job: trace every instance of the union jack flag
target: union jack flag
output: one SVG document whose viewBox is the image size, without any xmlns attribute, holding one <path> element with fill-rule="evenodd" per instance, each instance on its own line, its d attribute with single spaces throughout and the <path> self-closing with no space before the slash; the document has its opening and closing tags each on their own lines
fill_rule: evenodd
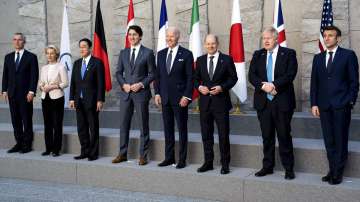
<svg viewBox="0 0 360 202">
<path fill-rule="evenodd" d="M 333 18 L 332 5 L 332 1 L 330 0 L 324 0 L 323 7 L 321 23 L 320 27 L 320 31 L 319 44 L 318 42 L 320 52 L 322 52 L 326 50 L 326 47 L 324 43 L 323 34 L 323 29 L 327 26 L 332 26 L 333 24 Z"/>
<path fill-rule="evenodd" d="M 278 36 L 278 44 L 283 47 L 285 47 L 287 46 L 286 39 L 284 21 L 282 11 L 281 0 L 275 0 L 274 16 L 273 21 L 273 26 L 277 31 L 279 35 Z"/>
</svg>

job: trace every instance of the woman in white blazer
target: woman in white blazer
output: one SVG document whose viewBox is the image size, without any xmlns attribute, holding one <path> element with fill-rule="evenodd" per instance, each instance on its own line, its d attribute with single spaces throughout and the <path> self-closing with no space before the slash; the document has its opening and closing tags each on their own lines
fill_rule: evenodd
<svg viewBox="0 0 360 202">
<path fill-rule="evenodd" d="M 59 51 L 57 47 L 53 45 L 49 45 L 49 46 L 45 48 L 45 53 L 47 57 L 48 64 L 42 67 L 40 73 L 39 86 L 41 91 L 42 107 L 44 121 L 45 137 L 45 141 L 46 151 L 41 154 L 44 156 L 52 154 L 55 157 L 60 155 L 61 148 L 62 144 L 62 130 L 63 126 L 64 106 L 65 99 L 64 98 L 64 90 L 68 85 L 68 74 L 65 66 L 57 62 L 59 55 Z"/>
</svg>

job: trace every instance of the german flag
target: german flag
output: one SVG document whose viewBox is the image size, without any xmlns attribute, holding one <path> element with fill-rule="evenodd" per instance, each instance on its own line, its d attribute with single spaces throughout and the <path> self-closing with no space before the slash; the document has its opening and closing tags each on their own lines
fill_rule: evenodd
<svg viewBox="0 0 360 202">
<path fill-rule="evenodd" d="M 100 59 L 103 63 L 104 64 L 105 80 L 105 88 L 106 92 L 110 91 L 112 89 L 111 76 L 109 62 L 106 43 L 105 33 L 103 23 L 101 10 L 100 5 L 100 0 L 98 0 L 96 14 L 95 28 L 94 37 L 93 56 Z"/>
</svg>

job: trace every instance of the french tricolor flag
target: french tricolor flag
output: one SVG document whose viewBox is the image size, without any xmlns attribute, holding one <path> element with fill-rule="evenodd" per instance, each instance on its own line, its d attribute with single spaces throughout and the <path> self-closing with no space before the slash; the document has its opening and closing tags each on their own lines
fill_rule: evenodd
<svg viewBox="0 0 360 202">
<path fill-rule="evenodd" d="M 161 7 L 160 15 L 159 26 L 158 38 L 157 47 L 157 52 L 158 52 L 163 49 L 167 47 L 166 42 L 166 30 L 168 27 L 168 22 L 167 13 L 166 4 L 165 0 L 162 0 Z"/>
<path fill-rule="evenodd" d="M 278 39 L 278 44 L 283 47 L 287 47 L 286 40 L 285 29 L 283 16 L 282 11 L 281 0 L 275 0 L 274 16 L 273 21 L 273 27 L 277 30 L 279 34 Z"/>
</svg>

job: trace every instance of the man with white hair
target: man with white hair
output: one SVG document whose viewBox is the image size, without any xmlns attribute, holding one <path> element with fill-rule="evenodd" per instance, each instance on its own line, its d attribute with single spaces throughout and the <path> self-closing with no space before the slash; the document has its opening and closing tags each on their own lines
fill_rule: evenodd
<svg viewBox="0 0 360 202">
<path fill-rule="evenodd" d="M 161 167 L 171 165 L 175 163 L 175 150 L 174 152 L 175 140 L 174 119 L 175 119 L 178 127 L 179 137 L 179 159 L 176 168 L 179 169 L 186 167 L 187 146 L 188 138 L 187 122 L 188 118 L 188 106 L 191 101 L 193 87 L 192 76 L 193 55 L 190 51 L 180 46 L 178 43 L 180 36 L 180 31 L 175 27 L 169 27 L 166 32 L 166 40 L 168 48 L 166 48 L 160 51 L 157 56 L 157 67 L 155 73 L 155 104 L 162 107 L 162 112 L 164 124 L 165 140 L 165 160 L 158 165 Z"/>
<path fill-rule="evenodd" d="M 280 159 L 285 169 L 285 179 L 290 180 L 296 178 L 293 169 L 294 163 L 293 147 L 291 133 L 291 121 L 296 104 L 293 81 L 297 73 L 298 66 L 296 56 L 296 52 L 292 49 L 281 47 L 277 44 L 278 35 L 277 31 L 272 26 L 264 30 L 262 34 L 262 40 L 264 48 L 256 51 L 255 52 L 251 61 L 249 71 L 249 81 L 255 87 L 254 98 L 254 108 L 256 109 L 262 133 L 263 143 L 263 166 L 261 170 L 254 175 L 260 177 L 273 173 L 273 169 L 275 165 L 275 130 L 277 135 L 279 146 Z"/>
</svg>

